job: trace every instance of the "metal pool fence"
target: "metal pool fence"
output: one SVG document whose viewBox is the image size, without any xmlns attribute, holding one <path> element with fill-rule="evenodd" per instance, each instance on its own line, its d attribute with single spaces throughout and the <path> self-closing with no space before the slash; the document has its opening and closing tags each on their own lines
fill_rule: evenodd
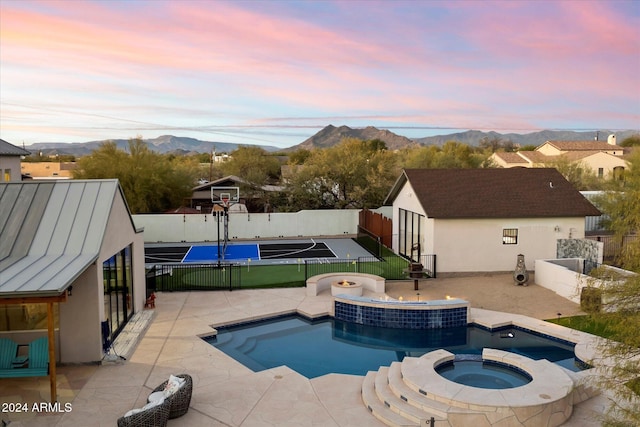
<svg viewBox="0 0 640 427">
<path fill-rule="evenodd" d="M 340 272 L 352 272 L 372 274 L 383 277 L 388 280 L 403 280 L 408 278 L 409 260 L 397 256 L 379 257 L 371 257 L 359 257 L 355 259 L 315 259 L 305 260 L 305 280 L 313 276 L 321 274 Z M 428 271 L 427 277 L 436 278 L 436 255 L 421 255 L 419 262 L 423 265 L 423 269 Z"/>
<path fill-rule="evenodd" d="M 389 280 L 403 280 L 408 279 L 409 260 L 397 256 L 377 257 L 372 256 L 353 259 L 310 259 L 304 261 L 304 271 L 300 270 L 301 265 L 288 264 L 284 265 L 267 265 L 243 266 L 237 263 L 182 263 L 158 264 L 148 269 L 146 275 L 147 297 L 153 292 L 189 291 L 194 290 L 232 290 L 246 288 L 293 286 L 304 286 L 306 279 L 319 274 L 341 272 L 356 272 L 377 275 Z M 420 262 L 428 272 L 425 277 L 436 277 L 436 255 L 424 255 L 420 257 Z"/>
<path fill-rule="evenodd" d="M 228 290 L 239 289 L 241 284 L 241 272 L 240 265 L 228 263 L 212 264 L 197 264 L 165 264 L 153 266 L 146 274 L 147 293 L 158 291 L 215 290 Z"/>
</svg>

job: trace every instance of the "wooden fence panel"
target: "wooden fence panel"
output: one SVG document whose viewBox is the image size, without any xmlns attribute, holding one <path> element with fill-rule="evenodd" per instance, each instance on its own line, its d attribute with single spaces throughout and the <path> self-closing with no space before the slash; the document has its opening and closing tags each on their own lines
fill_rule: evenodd
<svg viewBox="0 0 640 427">
<path fill-rule="evenodd" d="M 378 236 L 381 240 L 382 244 L 390 248 L 392 245 L 392 220 L 379 213 L 373 212 L 367 209 L 363 209 L 360 213 L 359 218 L 359 223 L 360 227 L 366 230 L 371 234 Z"/>
</svg>

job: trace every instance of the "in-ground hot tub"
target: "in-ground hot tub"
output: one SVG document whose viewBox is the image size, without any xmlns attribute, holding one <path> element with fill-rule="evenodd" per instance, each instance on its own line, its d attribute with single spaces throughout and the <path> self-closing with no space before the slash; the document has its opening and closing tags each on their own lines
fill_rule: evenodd
<svg viewBox="0 0 640 427">
<path fill-rule="evenodd" d="M 528 384 L 532 380 L 531 376 L 521 369 L 498 361 L 484 360 L 481 355 L 467 354 L 457 354 L 452 361 L 443 363 L 439 365 L 435 368 L 436 372 L 445 378 L 456 383 L 472 387 L 490 389 L 506 389 L 518 387 Z"/>
</svg>

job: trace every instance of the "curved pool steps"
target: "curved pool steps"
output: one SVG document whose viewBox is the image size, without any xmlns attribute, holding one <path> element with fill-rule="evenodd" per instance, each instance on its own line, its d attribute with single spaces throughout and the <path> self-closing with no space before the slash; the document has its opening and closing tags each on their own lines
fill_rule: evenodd
<svg viewBox="0 0 640 427">
<path fill-rule="evenodd" d="M 531 375 L 533 379 L 529 384 L 508 389 L 484 389 L 457 384 L 442 377 L 434 370 L 439 364 L 452 360 L 454 355 L 445 350 L 436 350 L 418 358 L 407 357 L 401 362 L 394 362 L 388 367 L 382 367 L 377 371 L 370 371 L 364 379 L 362 387 L 362 400 L 373 415 L 387 425 L 396 427 L 429 425 L 427 420 L 433 417 L 441 426 L 492 425 L 526 426 L 533 425 L 560 426 L 571 416 L 574 402 L 591 393 L 581 384 L 577 384 L 575 379 L 581 375 L 569 375 L 568 371 L 546 360 L 535 360 L 499 350 L 484 349 L 483 359 L 503 362 L 516 366 Z"/>
</svg>

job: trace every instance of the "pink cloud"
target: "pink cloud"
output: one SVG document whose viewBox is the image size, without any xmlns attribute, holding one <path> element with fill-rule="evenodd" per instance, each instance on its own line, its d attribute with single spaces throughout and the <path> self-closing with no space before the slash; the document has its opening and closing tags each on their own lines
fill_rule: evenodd
<svg viewBox="0 0 640 427">
<path fill-rule="evenodd" d="M 586 110 L 582 106 L 617 97 L 625 105 L 634 100 L 632 90 L 640 86 L 637 70 L 640 41 L 637 32 L 638 18 L 622 16 L 604 2 L 406 2 L 393 9 L 385 1 L 364 9 L 360 2 L 314 3 L 315 7 L 332 6 L 327 15 L 338 14 L 330 24 L 287 12 L 288 3 L 275 3 L 273 7 L 252 7 L 253 3 L 197 2 L 62 2 L 13 7 L 11 2 L 2 2 L 0 53 L 3 65 L 3 98 L 21 91 L 37 100 L 38 91 L 65 91 L 78 104 L 83 97 L 101 99 L 86 101 L 97 108 L 129 108 L 147 112 L 151 104 L 169 118 L 172 110 L 181 116 L 215 116 L 249 121 L 272 117 L 382 117 L 394 123 L 428 122 L 446 125 L 511 123 L 513 127 L 533 127 L 545 117 L 559 117 L 558 111 Z M 185 104 L 193 109 L 192 114 L 183 111 Z M 591 107 L 601 112 L 601 105 Z"/>
</svg>

